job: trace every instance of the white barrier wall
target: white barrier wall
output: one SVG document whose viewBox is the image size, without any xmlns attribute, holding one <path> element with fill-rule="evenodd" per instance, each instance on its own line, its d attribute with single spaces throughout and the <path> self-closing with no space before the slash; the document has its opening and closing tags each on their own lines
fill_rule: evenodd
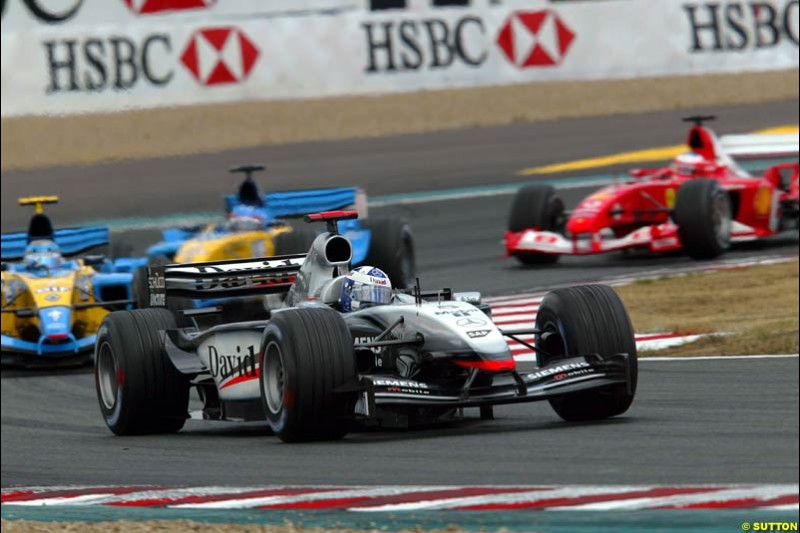
<svg viewBox="0 0 800 533">
<path fill-rule="evenodd" d="M 798 68 L 799 0 L 647 0 L 521 1 L 465 0 L 463 6 L 436 7 L 437 0 L 398 1 L 399 9 L 371 10 L 374 0 L 6 0 L 2 1 L 2 115 L 63 114 L 246 100 L 300 98 L 481 86 L 551 80 L 572 80 L 750 71 Z"/>
</svg>

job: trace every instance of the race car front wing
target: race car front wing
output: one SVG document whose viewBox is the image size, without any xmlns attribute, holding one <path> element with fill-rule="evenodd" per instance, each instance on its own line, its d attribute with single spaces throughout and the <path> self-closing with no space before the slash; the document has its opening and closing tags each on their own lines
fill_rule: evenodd
<svg viewBox="0 0 800 533">
<path fill-rule="evenodd" d="M 451 387 L 410 379 L 401 379 L 393 376 L 365 375 L 360 377 L 361 393 L 356 406 L 356 415 L 366 418 L 374 418 L 381 407 L 475 407 L 546 400 L 557 396 L 622 384 L 631 389 L 632 383 L 629 371 L 628 354 L 622 353 L 604 359 L 597 355 L 591 355 L 562 359 L 525 373 L 520 373 L 516 370 L 493 375 L 490 386 L 471 387 L 472 380 L 468 380 L 463 387 Z"/>
</svg>

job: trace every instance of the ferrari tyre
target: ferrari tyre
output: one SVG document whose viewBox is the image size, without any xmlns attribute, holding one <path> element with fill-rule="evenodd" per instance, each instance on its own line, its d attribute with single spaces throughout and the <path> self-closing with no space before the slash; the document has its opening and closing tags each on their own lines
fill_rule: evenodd
<svg viewBox="0 0 800 533">
<path fill-rule="evenodd" d="M 416 267 L 414 243 L 410 225 L 404 219 L 388 218 L 372 218 L 365 220 L 363 226 L 371 231 L 369 250 L 363 264 L 376 267 L 384 271 L 389 277 L 394 287 L 399 288 L 409 288 L 414 285 L 416 276 Z"/>
<path fill-rule="evenodd" d="M 132 311 L 117 311 L 106 316 L 98 332 L 95 353 L 95 386 L 101 411 L 107 426 L 117 435 L 161 434 L 178 432 L 187 419 L 190 384 L 188 378 L 176 370 L 163 350 L 161 331 L 176 328 L 174 316 L 165 309 L 141 309 Z"/>
<path fill-rule="evenodd" d="M 343 319 L 336 311 L 326 308 L 294 308 L 275 313 L 264 331 L 259 379 L 262 402 L 269 426 L 284 443 L 314 440 L 332 440 L 342 438 L 348 431 L 356 400 L 356 393 L 344 391 L 349 386 L 354 389 L 357 378 L 352 337 Z"/>
<path fill-rule="evenodd" d="M 717 181 L 712 179 L 696 178 L 683 184 L 678 191 L 673 216 L 678 228 L 679 237 L 689 256 L 695 259 L 711 259 L 719 256 L 726 252 L 730 246 L 732 219 L 732 212 L 730 198 L 727 192 L 722 189 Z"/>
<path fill-rule="evenodd" d="M 274 250 L 274 255 L 291 255 L 295 254 L 308 253 L 317 234 L 315 231 L 304 228 L 293 228 L 292 231 L 280 233 L 275 236 L 273 240 Z"/>
<path fill-rule="evenodd" d="M 566 421 L 578 421 L 603 419 L 626 412 L 633 401 L 637 383 L 638 367 L 636 347 L 632 325 L 623 303 L 617 294 L 610 287 L 602 285 L 588 285 L 555 290 L 546 295 L 537 313 L 536 328 L 539 332 L 536 337 L 537 360 L 540 367 L 557 360 L 582 355 L 596 354 L 604 358 L 627 352 L 630 378 L 630 392 L 625 384 L 611 386 L 602 389 L 560 396 L 550 400 L 550 404 L 559 416 Z"/>
<path fill-rule="evenodd" d="M 508 230 L 515 233 L 528 229 L 534 229 L 559 233 L 563 233 L 564 219 L 564 205 L 562 200 L 558 197 L 554 188 L 548 185 L 531 185 L 521 188 L 516 194 L 512 206 L 508 226 Z M 525 265 L 553 264 L 559 260 L 559 255 L 536 252 L 514 252 L 514 257 Z"/>
</svg>

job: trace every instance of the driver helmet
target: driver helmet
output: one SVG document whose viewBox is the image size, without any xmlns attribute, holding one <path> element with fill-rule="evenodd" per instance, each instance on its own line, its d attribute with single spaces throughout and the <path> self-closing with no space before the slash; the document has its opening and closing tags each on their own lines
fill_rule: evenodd
<svg viewBox="0 0 800 533">
<path fill-rule="evenodd" d="M 694 152 L 686 152 L 677 156 L 672 164 L 672 168 L 675 173 L 682 176 L 692 177 L 698 175 L 707 162 L 703 156 Z"/>
<path fill-rule="evenodd" d="M 58 269 L 62 263 L 62 259 L 58 245 L 55 242 L 46 240 L 36 240 L 27 245 L 25 252 L 25 262 L 29 267 L 40 268 L 46 268 L 50 270 Z"/>
<path fill-rule="evenodd" d="M 386 273 L 376 267 L 366 266 L 361 266 L 350 271 L 344 278 L 340 300 L 343 312 L 350 312 L 376 305 L 381 305 L 390 303 L 392 296 L 392 284 Z"/>
<path fill-rule="evenodd" d="M 240 205 L 235 208 L 229 216 L 228 225 L 229 230 L 235 232 L 240 232 L 257 231 L 263 229 L 264 225 L 264 216 L 258 209 L 251 206 Z"/>
</svg>

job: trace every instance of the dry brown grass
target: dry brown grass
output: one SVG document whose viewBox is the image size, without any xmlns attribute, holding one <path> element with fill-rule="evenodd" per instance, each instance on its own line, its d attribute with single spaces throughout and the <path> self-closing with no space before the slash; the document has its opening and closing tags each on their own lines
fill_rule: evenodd
<svg viewBox="0 0 800 533">
<path fill-rule="evenodd" d="M 366 97 L 346 97 L 314 100 L 270 101 L 156 109 L 124 113 L 84 115 L 69 117 L 26 117 L 1 119 L 0 166 L 2 170 L 195 153 L 300 141 L 356 138 L 577 117 L 632 113 L 714 105 L 757 103 L 798 98 L 798 69 L 788 71 L 607 81 L 553 82 L 470 89 L 422 92 Z"/>
<path fill-rule="evenodd" d="M 733 355 L 798 353 L 800 332 L 798 315 L 799 295 L 798 260 L 786 263 L 751 267 L 719 272 L 696 273 L 678 277 L 648 281 L 641 281 L 617 289 L 628 309 L 637 332 L 664 331 L 691 333 L 725 332 L 730 334 L 705 338 L 693 343 L 652 353 L 660 355 Z"/>
</svg>

